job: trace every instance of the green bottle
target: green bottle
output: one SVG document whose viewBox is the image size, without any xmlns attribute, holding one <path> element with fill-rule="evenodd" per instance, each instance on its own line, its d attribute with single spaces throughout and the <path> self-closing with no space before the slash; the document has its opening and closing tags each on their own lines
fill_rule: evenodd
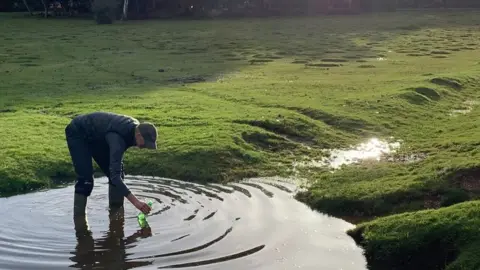
<svg viewBox="0 0 480 270">
<path fill-rule="evenodd" d="M 139 225 L 142 229 L 145 228 L 149 227 L 149 225 L 146 219 L 146 215 L 142 212 L 140 212 L 137 217 L 137 218 Z M 150 200 L 147 204 L 151 207 L 152 207 L 153 202 L 151 201 Z"/>
</svg>

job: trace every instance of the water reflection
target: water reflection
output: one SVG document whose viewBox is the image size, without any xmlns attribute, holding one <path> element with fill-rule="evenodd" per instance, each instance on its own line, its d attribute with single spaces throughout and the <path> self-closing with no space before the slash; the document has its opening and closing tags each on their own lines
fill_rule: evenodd
<svg viewBox="0 0 480 270">
<path fill-rule="evenodd" d="M 125 219 L 124 207 L 109 210 L 109 228 L 104 237 L 97 240 L 93 239 L 92 232 L 89 227 L 87 216 L 74 218 L 75 233 L 77 240 L 77 245 L 70 260 L 75 263 L 69 267 L 79 269 L 92 269 L 96 268 L 105 269 L 130 269 L 148 265 L 152 265 L 153 261 L 127 261 L 127 247 L 134 247 L 133 243 L 137 242 L 138 238 L 147 238 L 152 236 L 152 232 L 150 227 L 145 228 L 137 231 L 131 235 L 125 238 L 124 229 Z"/>
<path fill-rule="evenodd" d="M 463 105 L 458 108 L 453 110 L 448 114 L 451 116 L 455 116 L 459 114 L 460 114 L 464 115 L 469 113 L 473 110 L 474 106 L 478 105 L 479 102 L 478 101 L 468 100 L 464 102 L 461 104 Z"/>
<path fill-rule="evenodd" d="M 400 147 L 400 142 L 391 142 L 382 141 L 377 138 L 373 138 L 366 142 L 359 145 L 353 149 L 343 150 L 339 150 L 335 149 L 330 151 L 331 157 L 327 159 L 327 160 L 331 167 L 338 168 L 344 165 L 370 159 L 380 161 L 383 155 L 392 153 L 398 148 Z"/>
</svg>

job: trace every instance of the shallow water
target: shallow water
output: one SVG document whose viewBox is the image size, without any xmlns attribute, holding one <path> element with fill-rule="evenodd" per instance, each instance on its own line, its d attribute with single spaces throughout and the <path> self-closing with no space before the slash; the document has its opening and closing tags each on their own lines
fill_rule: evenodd
<svg viewBox="0 0 480 270">
<path fill-rule="evenodd" d="M 94 191 L 87 204 L 88 230 L 84 219 L 74 223 L 72 214 L 73 190 L 72 186 L 10 197 L 0 199 L 0 269 L 193 269 L 283 269 L 362 270 L 366 268 L 362 251 L 344 231 L 354 226 L 345 221 L 325 216 L 310 209 L 293 198 L 292 187 L 287 184 L 273 185 L 259 181 L 223 186 L 210 185 L 206 186 L 165 179 L 128 176 L 126 181 L 133 192 L 142 200 L 154 199 L 153 209 L 148 218 L 151 230 L 140 230 L 136 218 L 137 211 L 126 199 L 124 210 L 109 214 L 106 178 L 96 179 Z"/>
<path fill-rule="evenodd" d="M 463 103 L 461 108 L 451 110 L 450 114 L 448 115 L 453 116 L 460 114 L 464 115 L 470 113 L 474 108 L 474 106 L 478 105 L 478 103 L 480 102 L 476 101 L 469 100 L 464 102 Z"/>
<path fill-rule="evenodd" d="M 319 160 L 312 160 L 305 162 L 297 162 L 296 165 L 303 167 L 329 167 L 333 169 L 338 169 L 345 165 L 353 164 L 367 160 L 372 160 L 379 161 L 386 155 L 394 153 L 400 146 L 400 141 L 391 142 L 384 141 L 377 138 L 372 138 L 367 141 L 349 149 L 335 149 L 327 150 L 330 156 Z"/>
</svg>

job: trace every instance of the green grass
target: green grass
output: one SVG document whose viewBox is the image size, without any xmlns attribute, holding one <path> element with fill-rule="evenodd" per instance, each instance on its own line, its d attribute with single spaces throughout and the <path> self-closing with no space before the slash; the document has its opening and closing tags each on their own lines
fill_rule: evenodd
<svg viewBox="0 0 480 270">
<path fill-rule="evenodd" d="M 457 270 L 478 269 L 480 265 L 480 257 L 478 253 L 480 246 L 480 237 L 478 233 L 480 225 L 480 201 L 463 203 L 438 210 L 427 210 L 396 215 L 361 224 L 348 232 L 357 242 L 365 248 L 366 257 L 371 269 L 389 269 L 393 270 L 406 269 L 436 269 Z"/>
<path fill-rule="evenodd" d="M 0 150 L 0 194 L 6 195 L 75 181 L 64 136 L 64 127 L 75 114 L 100 110 L 122 113 L 153 122 L 159 127 L 160 139 L 158 151 L 130 150 L 126 155 L 126 171 L 130 174 L 155 175 L 191 181 L 232 181 L 245 177 L 275 175 L 304 177 L 312 180 L 307 190 L 296 197 L 318 210 L 337 216 L 370 219 L 390 215 L 395 216 L 367 223 L 367 258 L 380 269 L 391 262 L 387 269 L 401 269 L 401 261 L 409 251 L 397 248 L 401 242 L 378 246 L 390 221 L 409 222 L 402 213 L 432 208 L 443 208 L 427 214 L 441 220 L 428 235 L 433 239 L 458 222 L 450 214 L 467 220 L 467 211 L 475 211 L 475 204 L 457 204 L 478 198 L 479 146 L 477 135 L 480 130 L 477 119 L 480 115 L 476 102 L 480 100 L 480 34 L 477 29 L 480 19 L 478 11 L 420 12 L 301 18 L 244 19 L 200 21 L 135 21 L 110 25 L 96 25 L 90 20 L 65 20 L 26 18 L 1 13 L 0 36 L 0 133 L 2 140 Z M 294 168 L 297 161 L 318 159 L 325 155 L 323 149 L 343 148 L 363 142 L 373 137 L 387 139 L 391 137 L 402 140 L 400 150 L 388 160 L 352 165 L 332 173 L 326 167 Z M 456 251 L 452 256 L 452 267 L 480 261 L 469 255 L 475 247 L 452 238 Z M 429 246 L 413 228 L 431 220 L 418 218 L 401 228 L 417 238 L 408 244 L 412 249 L 425 251 Z M 412 155 L 421 155 L 420 161 L 408 162 Z M 468 114 L 450 114 L 455 110 L 467 110 Z M 407 269 L 422 269 L 421 261 Z M 462 230 L 466 238 L 473 231 Z"/>
</svg>

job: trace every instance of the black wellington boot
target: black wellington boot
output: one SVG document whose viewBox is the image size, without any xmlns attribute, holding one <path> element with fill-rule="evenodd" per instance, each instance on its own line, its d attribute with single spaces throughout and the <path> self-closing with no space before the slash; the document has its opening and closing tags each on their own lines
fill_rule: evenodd
<svg viewBox="0 0 480 270">
<path fill-rule="evenodd" d="M 110 184 L 109 187 L 109 208 L 113 210 L 116 209 L 121 208 L 124 204 L 124 196 L 118 193 L 118 192 L 114 186 Z"/>
<path fill-rule="evenodd" d="M 87 215 L 86 214 L 86 211 L 87 197 L 84 195 L 76 193 L 74 193 L 74 207 L 73 214 L 74 212 L 74 217 L 83 216 Z"/>
</svg>

